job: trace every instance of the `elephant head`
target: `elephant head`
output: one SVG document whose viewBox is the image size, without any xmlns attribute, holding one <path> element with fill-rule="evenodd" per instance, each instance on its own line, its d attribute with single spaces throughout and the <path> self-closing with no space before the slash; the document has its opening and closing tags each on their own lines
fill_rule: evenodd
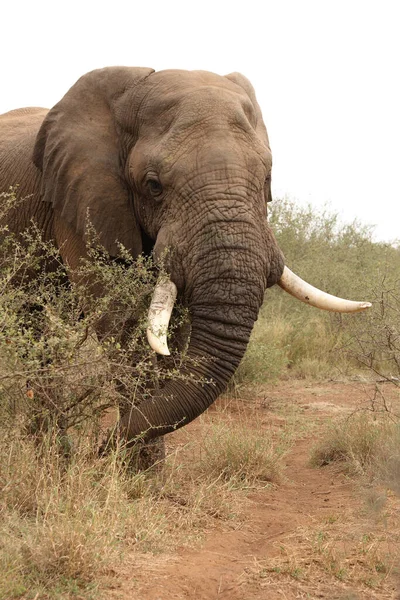
<svg viewBox="0 0 400 600">
<path fill-rule="evenodd" d="M 116 256 L 119 241 L 137 257 L 143 250 L 159 257 L 169 248 L 168 268 L 171 281 L 166 286 L 177 292 L 190 309 L 192 327 L 188 355 L 194 359 L 206 358 L 194 363 L 185 381 L 169 381 L 155 398 L 146 400 L 122 418 L 130 440 L 141 434 L 148 439 L 164 434 L 187 423 L 204 411 L 224 389 L 243 356 L 266 289 L 277 282 L 305 301 L 318 304 L 318 293 L 312 287 L 296 289 L 297 282 L 284 269 L 284 259 L 267 221 L 267 204 L 270 199 L 271 155 L 267 133 L 252 86 L 246 78 L 236 73 L 223 77 L 208 72 L 171 70 L 156 72 L 150 69 L 114 67 L 94 71 L 82 77 L 47 115 L 38 134 L 34 151 L 34 163 L 42 171 L 41 190 L 43 200 L 52 204 L 56 220 L 79 241 L 84 239 L 87 213 L 109 255 Z M 172 305 L 164 310 L 163 301 L 159 305 L 159 296 L 168 298 L 164 288 L 159 288 L 151 310 L 166 325 Z M 151 324 L 150 340 L 161 353 L 168 353 L 164 341 L 158 342 L 156 329 L 161 324 L 157 320 Z M 211 379 L 210 386 L 199 383 Z"/>
</svg>

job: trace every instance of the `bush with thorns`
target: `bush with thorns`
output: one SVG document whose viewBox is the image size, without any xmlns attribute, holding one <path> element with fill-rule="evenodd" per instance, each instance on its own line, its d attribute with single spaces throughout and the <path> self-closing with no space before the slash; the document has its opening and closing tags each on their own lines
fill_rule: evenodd
<svg viewBox="0 0 400 600">
<path fill-rule="evenodd" d="M 110 408 L 126 408 L 126 404 L 138 402 L 153 392 L 164 378 L 180 377 L 180 361 L 184 360 L 183 355 L 169 362 L 156 360 L 146 341 L 147 310 L 160 268 L 153 265 L 151 258 L 140 256 L 135 260 L 125 248 L 119 247 L 119 259 L 111 259 L 98 242 L 94 231 L 88 226 L 87 256 L 73 275 L 67 272 L 54 245 L 43 242 L 40 232 L 33 223 L 19 238 L 10 234 L 4 225 L 0 230 L 0 302 L 0 403 L 3 420 L 9 423 L 23 422 L 26 430 L 35 433 L 55 428 L 62 436 L 73 429 L 75 433 L 89 428 L 96 438 L 101 419 Z M 14 190 L 1 197 L 4 213 L 17 202 Z M 182 309 L 175 314 L 172 331 L 180 326 L 186 318 L 186 312 Z"/>
</svg>

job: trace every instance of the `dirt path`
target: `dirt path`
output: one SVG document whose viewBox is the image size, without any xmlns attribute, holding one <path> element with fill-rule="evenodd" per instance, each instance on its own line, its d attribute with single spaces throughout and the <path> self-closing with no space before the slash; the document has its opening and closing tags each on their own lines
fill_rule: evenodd
<svg viewBox="0 0 400 600">
<path fill-rule="evenodd" d="M 296 441 L 286 460 L 286 481 L 276 487 L 252 493 L 243 505 L 240 524 L 237 528 L 228 528 L 222 523 L 208 533 L 203 544 L 195 549 L 179 548 L 174 555 L 149 558 L 132 581 L 127 571 L 120 574 L 125 578 L 117 598 L 134 598 L 138 600 L 244 600 L 316 598 L 350 600 L 398 598 L 395 591 L 396 581 L 389 578 L 381 587 L 365 584 L 364 572 L 358 557 L 349 547 L 356 540 L 377 539 L 385 525 L 378 519 L 373 520 L 364 514 L 365 501 L 355 483 L 330 467 L 315 470 L 309 466 L 310 447 L 320 431 L 320 425 L 335 413 L 351 409 L 365 399 L 365 388 L 358 384 L 305 385 L 299 382 L 286 384 L 269 392 L 267 397 L 256 403 L 246 402 L 243 410 L 252 411 L 267 422 L 276 403 L 294 402 L 306 421 L 310 419 L 318 423 L 315 428 Z M 341 577 L 340 569 L 345 568 L 353 573 L 352 579 Z M 238 409 L 235 402 L 227 408 L 232 414 Z"/>
</svg>

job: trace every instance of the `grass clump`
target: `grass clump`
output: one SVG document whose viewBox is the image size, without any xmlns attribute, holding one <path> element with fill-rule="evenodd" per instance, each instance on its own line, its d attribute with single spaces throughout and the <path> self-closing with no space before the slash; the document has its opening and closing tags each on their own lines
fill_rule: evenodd
<svg viewBox="0 0 400 600">
<path fill-rule="evenodd" d="M 66 595 L 61 597 L 73 597 L 73 589 L 83 592 L 92 589 L 104 566 L 115 560 L 118 552 L 118 541 L 123 535 L 126 526 L 128 487 L 121 465 L 114 455 L 103 461 L 94 458 L 91 449 L 81 447 L 68 464 L 61 464 L 57 441 L 47 437 L 39 449 L 33 440 L 21 438 L 9 444 L 2 443 L 0 450 L 0 484 L 2 491 L 0 529 L 0 598 L 21 597 L 29 591 L 48 597 L 57 597 L 57 590 L 61 588 Z"/>
<path fill-rule="evenodd" d="M 331 423 L 312 451 L 311 461 L 312 465 L 320 467 L 332 463 L 338 464 L 342 469 L 349 473 L 381 479 L 394 488 L 398 483 L 400 459 L 400 423 L 387 415 L 381 414 L 377 417 L 366 411 L 362 411 L 353 414 L 346 418 Z"/>
<path fill-rule="evenodd" d="M 252 427 L 243 423 L 215 423 L 206 427 L 198 462 L 193 465 L 194 471 L 211 480 L 220 480 L 235 488 L 249 488 L 262 486 L 272 483 L 277 483 L 281 480 L 283 469 L 282 461 L 289 444 L 288 440 L 275 439 L 271 430 L 262 429 L 260 426 Z"/>
</svg>

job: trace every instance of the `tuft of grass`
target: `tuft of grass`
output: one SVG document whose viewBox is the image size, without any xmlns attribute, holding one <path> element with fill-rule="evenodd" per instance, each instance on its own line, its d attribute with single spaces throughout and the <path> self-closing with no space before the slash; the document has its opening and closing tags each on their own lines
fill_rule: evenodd
<svg viewBox="0 0 400 600">
<path fill-rule="evenodd" d="M 398 480 L 400 469 L 400 422 L 392 419 L 389 414 L 374 415 L 370 412 L 362 411 L 333 422 L 327 427 L 312 451 L 311 462 L 313 466 L 320 467 L 332 463 L 340 465 L 342 469 L 349 473 L 381 479 L 388 485 L 394 489 L 399 488 Z"/>
<path fill-rule="evenodd" d="M 279 483 L 282 477 L 283 467 L 283 458 L 288 449 L 290 443 L 288 439 L 275 439 L 272 431 L 260 426 L 252 427 L 243 423 L 212 423 L 206 427 L 200 454 L 198 461 L 193 466 L 194 471 L 211 480 L 220 480 L 235 488 L 249 488 L 272 483 Z"/>
<path fill-rule="evenodd" d="M 333 364 L 326 359 L 314 357 L 306 357 L 297 361 L 291 372 L 291 377 L 300 379 L 325 380 L 330 378 L 337 373 L 337 366 Z"/>
<path fill-rule="evenodd" d="M 7 447 L 3 443 L 0 449 L 0 486 L 2 490 L 0 529 L 0 598 L 20 597 L 28 591 L 57 597 L 56 591 L 62 589 L 68 598 L 73 588 L 86 592 L 94 588 L 104 567 L 117 559 L 119 547 L 119 541 L 124 538 L 127 522 L 135 518 L 136 512 L 135 504 L 128 501 L 130 491 L 135 484 L 135 478 L 128 478 L 121 461 L 116 453 L 103 460 L 94 459 L 91 448 L 81 448 L 68 463 L 62 464 L 57 443 L 54 439 L 45 438 L 39 450 L 34 440 L 21 438 Z"/>
</svg>

